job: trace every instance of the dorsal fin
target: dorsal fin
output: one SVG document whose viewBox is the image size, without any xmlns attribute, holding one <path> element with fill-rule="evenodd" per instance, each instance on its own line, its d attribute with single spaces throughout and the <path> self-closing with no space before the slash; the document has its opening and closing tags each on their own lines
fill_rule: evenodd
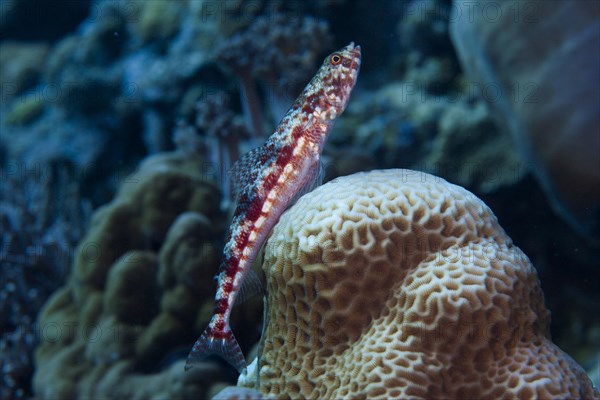
<svg viewBox="0 0 600 400">
<path fill-rule="evenodd" d="M 235 163 L 229 172 L 232 184 L 233 194 L 237 196 L 244 189 L 253 184 L 262 170 L 277 157 L 277 146 L 273 142 L 269 140 L 265 144 L 250 151 L 243 156 L 237 161 Z"/>
</svg>

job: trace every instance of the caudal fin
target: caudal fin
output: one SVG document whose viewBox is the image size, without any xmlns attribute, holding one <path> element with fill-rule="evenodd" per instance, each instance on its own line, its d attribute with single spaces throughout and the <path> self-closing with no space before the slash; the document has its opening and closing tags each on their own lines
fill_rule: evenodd
<svg viewBox="0 0 600 400">
<path fill-rule="evenodd" d="M 227 361 L 241 373 L 246 369 L 246 365 L 244 357 L 238 343 L 230 329 L 222 332 L 214 332 L 210 324 L 195 343 L 186 361 L 185 370 L 188 370 L 193 367 L 195 363 L 213 354 L 217 354 Z"/>
</svg>

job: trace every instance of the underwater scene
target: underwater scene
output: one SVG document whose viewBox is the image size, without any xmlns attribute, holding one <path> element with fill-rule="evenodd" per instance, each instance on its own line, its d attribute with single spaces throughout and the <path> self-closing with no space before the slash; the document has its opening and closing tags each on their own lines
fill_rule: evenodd
<svg viewBox="0 0 600 400">
<path fill-rule="evenodd" d="M 600 399 L 600 5 L 599 1 L 337 0 L 0 0 L 0 398 L 5 399 L 547 399 Z"/>
</svg>

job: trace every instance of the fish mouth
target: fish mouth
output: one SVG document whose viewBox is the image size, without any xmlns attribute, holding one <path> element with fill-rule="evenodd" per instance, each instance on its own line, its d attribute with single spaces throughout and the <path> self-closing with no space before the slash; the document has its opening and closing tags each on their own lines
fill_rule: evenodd
<svg viewBox="0 0 600 400">
<path fill-rule="evenodd" d="M 360 63 L 361 53 L 361 46 L 359 45 L 354 45 L 356 44 L 352 41 L 346 46 L 344 50 L 350 52 L 355 59 Z"/>
<path fill-rule="evenodd" d="M 354 41 L 351 41 L 346 47 L 346 49 L 350 51 L 353 50 L 357 50 L 360 54 L 361 49 L 360 45 L 355 45 Z"/>
<path fill-rule="evenodd" d="M 351 70 L 352 68 L 353 79 L 356 79 L 361 63 L 361 58 L 362 54 L 360 45 L 356 45 L 353 41 L 342 50 L 352 59 L 352 63 Z"/>
</svg>

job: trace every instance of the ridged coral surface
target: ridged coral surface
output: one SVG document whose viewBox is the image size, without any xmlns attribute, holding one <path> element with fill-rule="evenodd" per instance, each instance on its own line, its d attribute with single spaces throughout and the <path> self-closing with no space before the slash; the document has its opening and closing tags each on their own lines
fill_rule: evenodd
<svg viewBox="0 0 600 400">
<path fill-rule="evenodd" d="M 489 208 L 471 193 L 432 175 L 406 170 L 388 170 L 361 173 L 335 180 L 304 196 L 281 217 L 266 245 L 263 267 L 267 277 L 268 308 L 266 325 L 259 354 L 258 387 L 262 393 L 282 398 L 559 398 L 591 398 L 598 396 L 584 372 L 572 359 L 551 342 L 549 335 L 549 317 L 534 267 L 518 247 L 514 246 Z"/>
</svg>

